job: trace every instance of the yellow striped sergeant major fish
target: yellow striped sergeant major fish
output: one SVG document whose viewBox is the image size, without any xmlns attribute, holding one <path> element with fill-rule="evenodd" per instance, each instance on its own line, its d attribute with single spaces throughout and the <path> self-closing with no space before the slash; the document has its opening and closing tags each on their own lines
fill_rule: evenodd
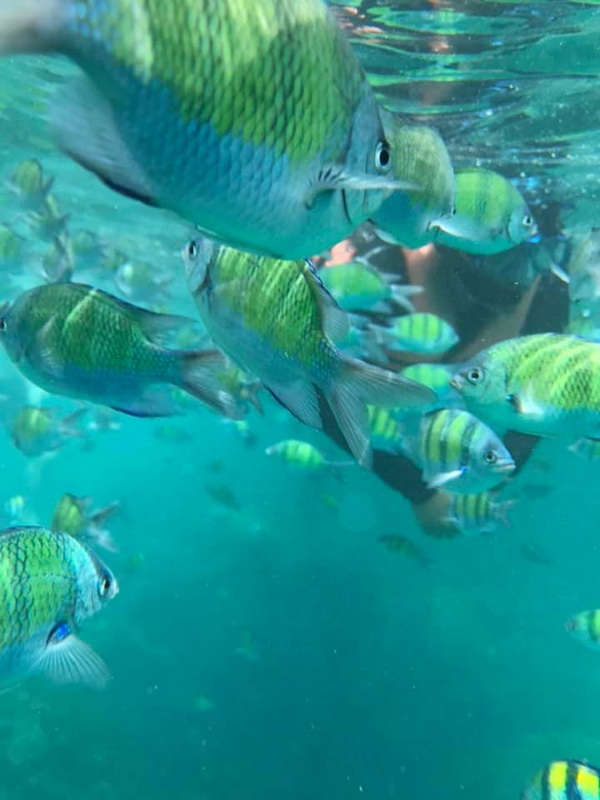
<svg viewBox="0 0 600 800">
<path fill-rule="evenodd" d="M 551 763 L 538 773 L 522 795 L 520 800 L 600 800 L 600 770 L 584 762 L 575 760 L 559 760 Z"/>
</svg>

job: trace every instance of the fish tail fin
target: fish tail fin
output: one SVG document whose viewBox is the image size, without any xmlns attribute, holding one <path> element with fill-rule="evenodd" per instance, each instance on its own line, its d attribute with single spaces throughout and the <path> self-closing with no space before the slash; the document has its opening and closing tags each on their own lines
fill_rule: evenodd
<svg viewBox="0 0 600 800">
<path fill-rule="evenodd" d="M 355 359 L 343 357 L 341 372 L 327 393 L 327 399 L 338 424 L 354 457 L 361 466 L 370 468 L 372 460 L 368 411 L 367 404 L 386 408 L 401 407 L 405 408 L 427 406 L 435 399 L 435 394 L 427 388 L 403 377 L 401 375 Z"/>
<path fill-rule="evenodd" d="M 509 529 L 512 528 L 512 524 L 507 513 L 518 503 L 517 499 L 510 499 L 497 503 L 497 504 L 494 510 L 494 515 L 496 519 Z"/>
<path fill-rule="evenodd" d="M 66 4 L 64 0 L 5 0 L 0 7 L 0 56 L 4 56 L 21 53 L 40 53 L 52 51 L 56 48 L 57 35 L 60 30 Z"/>
<path fill-rule="evenodd" d="M 245 412 L 233 395 L 224 388 L 219 378 L 219 374 L 226 368 L 226 362 L 224 356 L 217 350 L 206 350 L 182 354 L 182 374 L 179 383 L 181 388 L 204 403 L 225 416 L 235 420 L 244 419 Z"/>
</svg>

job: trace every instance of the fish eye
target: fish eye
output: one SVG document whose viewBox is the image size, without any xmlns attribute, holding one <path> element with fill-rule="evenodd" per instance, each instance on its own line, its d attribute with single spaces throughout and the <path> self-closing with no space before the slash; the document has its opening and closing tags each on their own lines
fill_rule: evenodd
<svg viewBox="0 0 600 800">
<path fill-rule="evenodd" d="M 7 323 L 5 319 L 4 318 L 0 318 L 0 332 L 5 332 L 7 329 Z"/>
<path fill-rule="evenodd" d="M 531 216 L 529 215 L 525 215 L 523 219 L 523 225 L 528 228 L 532 226 L 533 224 L 533 220 Z"/>
<path fill-rule="evenodd" d="M 187 249 L 187 254 L 189 258 L 194 259 L 198 256 L 199 249 L 197 244 L 195 240 L 189 242 Z"/>
<path fill-rule="evenodd" d="M 490 450 L 485 453 L 484 456 L 485 461 L 489 464 L 495 464 L 497 461 L 497 456 L 495 452 Z"/>
<path fill-rule="evenodd" d="M 108 574 L 104 574 L 101 578 L 98 585 L 98 593 L 101 598 L 105 598 L 112 586 L 112 582 L 111 578 Z"/>
<path fill-rule="evenodd" d="M 379 141 L 375 154 L 375 165 L 377 170 L 383 173 L 388 172 L 391 165 L 391 152 L 388 144 L 384 141 Z"/>
<path fill-rule="evenodd" d="M 479 367 L 473 367 L 469 369 L 466 375 L 468 381 L 472 384 L 477 384 L 482 380 L 484 376 L 484 372 L 483 368 Z"/>
</svg>

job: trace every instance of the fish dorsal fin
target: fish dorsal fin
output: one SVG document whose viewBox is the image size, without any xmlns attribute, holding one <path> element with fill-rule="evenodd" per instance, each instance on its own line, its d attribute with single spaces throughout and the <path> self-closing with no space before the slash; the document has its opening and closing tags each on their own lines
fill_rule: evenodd
<svg viewBox="0 0 600 800">
<path fill-rule="evenodd" d="M 157 205 L 152 186 L 141 168 L 135 161 L 121 135 L 112 107 L 87 79 L 80 78 L 71 82 L 60 94 L 52 114 L 52 122 L 60 147 L 82 166 L 95 174 L 107 185 L 120 193 L 149 205 Z"/>
<path fill-rule="evenodd" d="M 325 286 L 312 262 L 307 259 L 306 262 L 309 275 L 309 281 L 321 314 L 322 324 L 324 333 L 334 342 L 340 342 L 348 336 L 350 329 L 350 323 L 349 316 L 339 306 L 328 290 Z"/>
</svg>

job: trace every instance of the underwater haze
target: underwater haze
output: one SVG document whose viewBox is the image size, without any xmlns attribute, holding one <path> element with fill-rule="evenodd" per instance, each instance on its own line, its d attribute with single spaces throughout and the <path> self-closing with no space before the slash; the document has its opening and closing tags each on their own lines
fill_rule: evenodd
<svg viewBox="0 0 600 800">
<path fill-rule="evenodd" d="M 397 467 L 386 466 L 374 434 L 375 470 L 354 464 L 342 437 L 306 427 L 264 389 L 258 394 L 262 415 L 248 402 L 245 420 L 226 419 L 185 394 L 181 416 L 154 418 L 127 415 L 78 397 L 45 392 L 0 348 L 1 527 L 49 525 L 64 493 L 79 498 L 87 516 L 115 502 L 119 505 L 91 523 L 90 545 L 117 576 L 120 593 L 82 629 L 82 637 L 107 664 L 112 678 L 102 690 L 79 684 L 55 685 L 42 674 L 20 681 L 0 694 L 0 800 L 130 800 L 432 799 L 517 800 L 541 768 L 561 758 L 600 766 L 600 653 L 569 635 L 564 623 L 580 612 L 600 608 L 599 454 L 574 452 L 596 439 L 590 434 L 545 437 L 531 445 L 534 431 L 521 429 L 519 443 L 504 438 L 517 464 L 516 474 L 490 481 L 488 499 L 501 508 L 491 526 L 424 522 L 418 507 L 435 492 L 416 476 L 430 453 L 414 454 L 415 426 L 405 422 Z M 586 336 L 581 324 L 596 326 L 589 342 L 599 342 L 600 248 L 569 259 L 595 229 L 600 195 L 600 5 L 593 0 L 519 2 L 482 0 L 375 0 L 331 5 L 383 108 L 439 131 L 456 171 L 470 166 L 500 172 L 524 197 L 542 236 L 497 256 L 467 255 L 460 262 L 444 247 L 433 267 L 443 276 L 419 293 L 376 298 L 365 317 L 374 330 L 411 311 L 431 311 L 451 324 L 461 345 L 397 356 L 387 349 L 387 369 L 434 361 L 460 365 L 501 338 L 566 330 Z M 11 303 L 27 289 L 69 279 L 96 287 L 141 308 L 200 319 L 187 283 L 181 251 L 197 232 L 193 225 L 170 212 L 142 205 L 111 190 L 56 148 L 47 117 L 53 95 L 79 70 L 64 57 L 26 55 L 0 60 L 0 224 L 0 300 Z M 414 254 L 432 253 L 385 243 L 367 223 L 350 242 L 346 260 L 337 246 L 315 260 L 324 272 L 360 254 L 372 270 L 416 285 Z M 15 188 L 15 170 L 33 159 L 40 164 L 55 206 L 28 209 Z M 46 410 L 50 433 L 33 450 L 19 414 L 27 406 Z M 301 459 L 265 451 L 288 439 L 311 444 L 327 462 L 315 469 Z M 205 334 L 191 335 L 181 348 L 207 347 Z M 529 246 L 539 246 L 544 266 L 529 260 Z M 361 358 L 381 365 L 361 338 Z M 461 493 L 441 483 L 449 505 Z M 435 464 L 444 482 L 451 467 Z"/>
</svg>

